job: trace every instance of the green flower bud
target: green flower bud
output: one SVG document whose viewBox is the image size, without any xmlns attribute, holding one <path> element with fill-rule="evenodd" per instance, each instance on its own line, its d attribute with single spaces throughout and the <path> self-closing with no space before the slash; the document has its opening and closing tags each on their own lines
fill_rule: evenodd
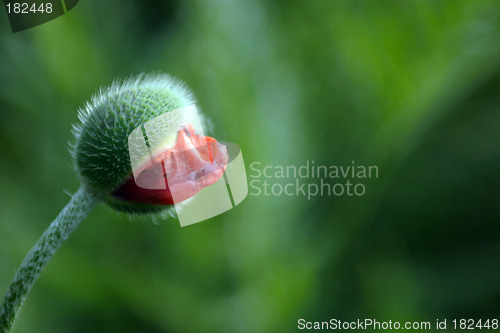
<svg viewBox="0 0 500 333">
<path fill-rule="evenodd" d="M 122 82 L 115 81 L 109 88 L 100 90 L 79 112 L 80 125 L 74 127 L 75 143 L 72 150 L 78 172 L 82 182 L 86 184 L 100 196 L 109 205 L 119 210 L 134 213 L 141 213 L 158 212 L 169 206 L 162 205 L 152 205 L 139 200 L 124 200 L 116 197 L 112 194 L 131 177 L 132 171 L 128 145 L 128 138 L 132 131 L 148 121 L 165 113 L 194 103 L 195 99 L 190 90 L 181 82 L 166 74 L 157 74 L 130 78 Z"/>
<path fill-rule="evenodd" d="M 219 143 L 213 138 L 204 136 L 192 93 L 180 82 L 167 75 L 157 74 L 133 78 L 120 82 L 114 82 L 111 87 L 100 91 L 79 112 L 80 125 L 74 127 L 75 142 L 72 146 L 72 151 L 81 182 L 80 189 L 73 195 L 71 200 L 51 224 L 23 261 L 12 281 L 0 306 L 0 332 L 7 332 L 11 328 L 24 299 L 45 266 L 59 247 L 96 204 L 103 201 L 115 209 L 131 213 L 158 213 L 169 209 L 172 205 L 190 200 L 196 202 L 195 196 L 199 191 L 220 181 L 229 162 L 229 156 L 225 145 Z M 196 222 L 191 215 L 189 224 Z"/>
</svg>

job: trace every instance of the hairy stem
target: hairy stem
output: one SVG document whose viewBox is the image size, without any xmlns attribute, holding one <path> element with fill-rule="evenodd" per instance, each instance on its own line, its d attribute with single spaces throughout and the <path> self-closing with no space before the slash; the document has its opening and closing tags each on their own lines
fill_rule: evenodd
<svg viewBox="0 0 500 333">
<path fill-rule="evenodd" d="M 0 310 L 0 333 L 5 333 L 10 330 L 25 298 L 36 280 L 47 263 L 64 241 L 99 201 L 97 196 L 82 185 L 69 202 L 51 224 L 25 258 L 15 275 L 10 285 L 2 302 Z"/>
</svg>

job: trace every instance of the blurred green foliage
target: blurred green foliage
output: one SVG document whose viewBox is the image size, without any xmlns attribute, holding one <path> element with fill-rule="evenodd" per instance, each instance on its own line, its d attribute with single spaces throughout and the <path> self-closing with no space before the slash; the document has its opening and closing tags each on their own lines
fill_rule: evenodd
<svg viewBox="0 0 500 333">
<path fill-rule="evenodd" d="M 253 161 L 274 165 L 302 165 L 308 160 L 327 165 L 363 164 L 380 166 L 380 178 L 369 181 L 364 197 L 263 197 L 249 196 L 240 206 L 207 222 L 181 229 L 173 219 L 156 225 L 146 218 L 132 220 L 101 205 L 89 216 L 48 265 L 26 302 L 13 332 L 288 332 L 297 330 L 297 319 L 317 320 L 369 318 L 398 321 L 498 317 L 500 313 L 500 207 L 500 1 L 179 1 L 83 0 L 66 15 L 34 29 L 12 34 L 5 14 L 0 15 L 0 289 L 5 290 L 22 259 L 69 198 L 63 191 L 74 192 L 79 184 L 67 149 L 77 109 L 101 86 L 106 86 L 115 78 L 143 72 L 160 71 L 173 74 L 191 86 L 218 139 L 240 144 L 247 167 Z"/>
</svg>

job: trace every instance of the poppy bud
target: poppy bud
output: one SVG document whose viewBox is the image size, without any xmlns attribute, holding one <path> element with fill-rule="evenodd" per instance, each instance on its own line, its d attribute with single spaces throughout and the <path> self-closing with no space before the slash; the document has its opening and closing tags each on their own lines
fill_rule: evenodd
<svg viewBox="0 0 500 333">
<path fill-rule="evenodd" d="M 79 113 L 81 123 L 74 131 L 76 142 L 73 148 L 73 153 L 81 180 L 101 196 L 107 204 L 118 210 L 134 213 L 148 213 L 161 211 L 173 204 L 187 199 L 203 188 L 212 184 L 220 179 L 228 162 L 227 150 L 213 138 L 200 135 L 190 123 L 184 123 L 172 132 L 171 124 L 162 124 L 158 129 L 175 133 L 175 138 L 167 138 L 169 142 L 151 147 L 153 139 L 145 137 L 149 154 L 138 164 L 133 166 L 131 162 L 131 138 L 138 132 L 141 138 L 145 125 L 158 119 L 169 120 L 162 115 L 193 104 L 195 100 L 190 90 L 182 83 L 167 75 L 160 74 L 128 79 L 122 83 L 116 82 L 110 87 L 99 92 Z"/>
<path fill-rule="evenodd" d="M 117 82 L 93 97 L 79 113 L 81 124 L 74 127 L 75 142 L 72 151 L 82 184 L 66 206 L 50 225 L 26 257 L 16 273 L 0 305 L 0 332 L 6 332 L 11 328 L 24 299 L 45 266 L 62 243 L 98 202 L 102 201 L 119 210 L 131 213 L 156 213 L 179 203 L 199 208 L 199 197 L 206 198 L 208 192 L 204 188 L 215 185 L 207 190 L 211 192 L 223 183 L 221 178 L 229 162 L 235 165 L 231 178 L 246 179 L 241 154 L 230 162 L 228 152 L 232 146 L 220 144 L 213 138 L 204 136 L 192 94 L 183 84 L 167 75 L 150 75 L 129 79 L 121 83 Z M 188 225 L 216 215 L 230 208 L 221 197 L 211 195 L 219 201 L 212 205 L 204 203 L 201 217 L 194 208 L 190 214 L 178 214 L 181 225 Z M 242 201 L 247 194 L 246 181 L 242 190 L 238 191 L 232 202 L 236 204 Z"/>
</svg>

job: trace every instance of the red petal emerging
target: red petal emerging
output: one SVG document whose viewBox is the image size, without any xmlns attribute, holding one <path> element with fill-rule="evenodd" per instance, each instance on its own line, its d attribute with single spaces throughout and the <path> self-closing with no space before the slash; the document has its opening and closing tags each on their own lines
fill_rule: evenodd
<svg viewBox="0 0 500 333">
<path fill-rule="evenodd" d="M 228 154 L 225 146 L 218 143 L 213 137 L 203 137 L 196 134 L 192 125 L 188 124 L 178 131 L 175 145 L 171 148 L 154 156 L 135 172 L 137 176 L 135 180 L 133 175 L 113 193 L 115 197 L 132 202 L 159 205 L 172 205 L 183 201 L 191 197 L 204 188 L 217 182 L 223 174 L 228 162 Z"/>
</svg>

